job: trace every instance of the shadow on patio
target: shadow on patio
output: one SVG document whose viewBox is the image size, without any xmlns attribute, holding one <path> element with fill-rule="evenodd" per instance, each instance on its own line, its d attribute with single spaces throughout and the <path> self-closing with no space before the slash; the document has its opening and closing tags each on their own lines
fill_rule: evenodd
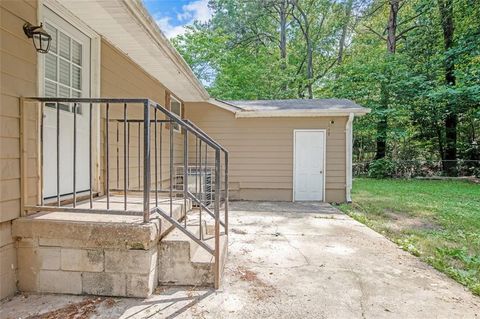
<svg viewBox="0 0 480 319">
<path fill-rule="evenodd" d="M 25 294 L 17 296 L 10 301 L 2 304 L 0 312 L 0 317 L 5 319 L 16 318 L 42 319 L 65 318 L 121 318 L 125 319 L 142 318 L 176 318 L 187 311 L 191 314 L 200 315 L 206 310 L 197 310 L 195 305 L 216 292 L 213 288 L 176 287 L 172 288 L 166 287 L 157 289 L 157 293 L 147 299 L 102 297 L 90 296 L 47 295 L 34 294 L 30 295 Z"/>
</svg>

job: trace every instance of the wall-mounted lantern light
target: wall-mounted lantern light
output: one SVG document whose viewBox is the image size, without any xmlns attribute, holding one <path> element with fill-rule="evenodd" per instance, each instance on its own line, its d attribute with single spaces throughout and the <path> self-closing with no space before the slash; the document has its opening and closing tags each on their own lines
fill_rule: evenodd
<svg viewBox="0 0 480 319">
<path fill-rule="evenodd" d="M 43 24 L 38 25 L 40 26 L 35 26 L 27 22 L 23 27 L 24 31 L 28 38 L 32 38 L 33 43 L 37 52 L 42 53 L 47 53 L 49 50 L 52 37 L 43 29 Z"/>
</svg>

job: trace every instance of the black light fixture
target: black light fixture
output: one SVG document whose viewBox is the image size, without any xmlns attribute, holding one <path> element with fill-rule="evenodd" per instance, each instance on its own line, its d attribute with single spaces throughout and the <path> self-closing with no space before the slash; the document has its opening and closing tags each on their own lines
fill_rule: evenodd
<svg viewBox="0 0 480 319">
<path fill-rule="evenodd" d="M 43 27 L 42 22 L 39 26 L 35 26 L 27 22 L 23 25 L 23 29 L 28 38 L 32 38 L 33 43 L 37 52 L 42 53 L 47 53 L 50 47 L 50 43 L 52 39 L 51 35 L 47 33 Z"/>
</svg>

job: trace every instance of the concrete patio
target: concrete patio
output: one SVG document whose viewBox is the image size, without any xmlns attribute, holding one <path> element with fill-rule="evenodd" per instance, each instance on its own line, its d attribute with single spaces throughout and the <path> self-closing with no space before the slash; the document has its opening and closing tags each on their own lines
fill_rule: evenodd
<svg viewBox="0 0 480 319">
<path fill-rule="evenodd" d="M 189 318 L 193 317 L 206 318 L 449 318 L 480 318 L 480 298 L 473 295 L 462 286 L 402 250 L 382 236 L 338 211 L 328 204 L 310 203 L 233 202 L 231 209 L 229 252 L 223 287 L 218 291 L 199 288 L 170 288 L 160 289 L 149 299 L 131 299 L 58 295 L 19 295 L 1 304 L 0 318 L 25 318 L 32 315 L 47 314 L 46 318 L 63 318 L 77 315 L 81 318 Z"/>
</svg>

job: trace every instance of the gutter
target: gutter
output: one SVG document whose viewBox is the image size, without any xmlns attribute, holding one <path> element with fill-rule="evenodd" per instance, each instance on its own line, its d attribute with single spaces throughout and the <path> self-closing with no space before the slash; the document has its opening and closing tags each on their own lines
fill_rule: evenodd
<svg viewBox="0 0 480 319">
<path fill-rule="evenodd" d="M 353 175 L 352 159 L 353 155 L 353 127 L 354 113 L 350 113 L 346 125 L 346 199 L 347 203 L 352 203 L 351 194 Z"/>
</svg>

